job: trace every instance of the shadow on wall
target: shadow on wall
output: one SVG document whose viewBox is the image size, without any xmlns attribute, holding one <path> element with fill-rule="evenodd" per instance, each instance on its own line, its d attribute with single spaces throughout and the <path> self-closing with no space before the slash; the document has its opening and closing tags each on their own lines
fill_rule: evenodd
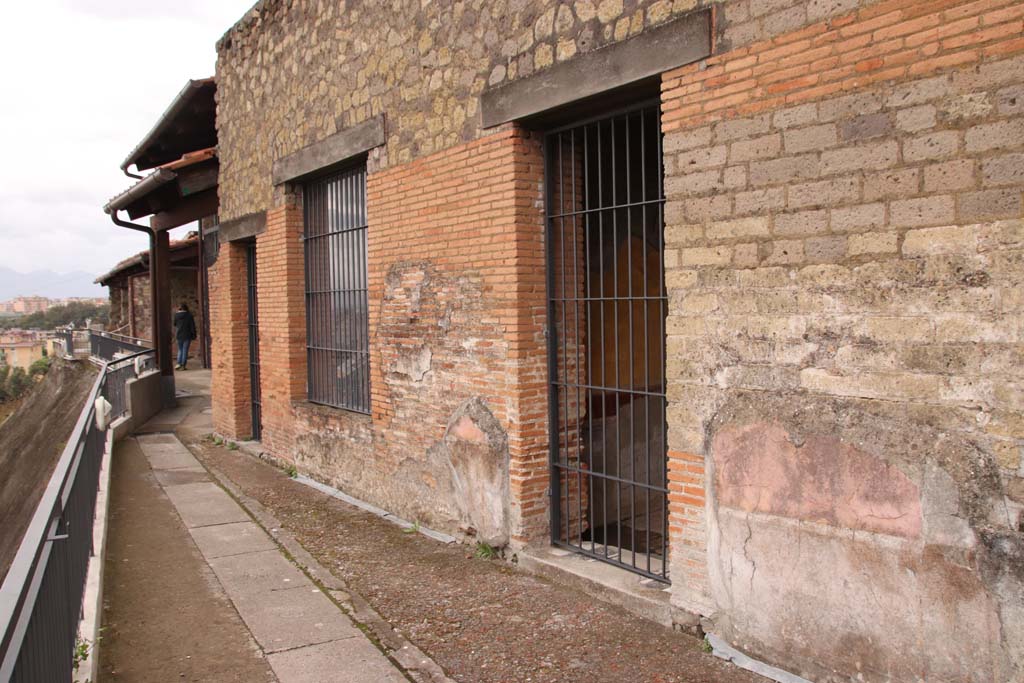
<svg viewBox="0 0 1024 683">
<path fill-rule="evenodd" d="M 911 418 L 906 407 L 800 397 L 737 394 L 715 418 L 710 439 L 712 496 L 709 514 L 709 554 L 712 596 L 718 610 L 708 628 L 747 651 L 779 664 L 803 666 L 798 673 L 816 681 L 848 681 L 833 671 L 857 672 L 867 681 L 949 681 L 987 683 L 1012 679 L 1024 660 L 1024 610 L 1022 534 L 1012 529 L 1002 497 L 998 469 L 992 458 L 950 428 L 941 429 Z"/>
</svg>

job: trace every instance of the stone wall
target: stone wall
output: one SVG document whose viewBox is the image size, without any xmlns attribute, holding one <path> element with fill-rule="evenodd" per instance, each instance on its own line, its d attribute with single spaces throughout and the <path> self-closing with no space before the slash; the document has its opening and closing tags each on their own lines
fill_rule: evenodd
<svg viewBox="0 0 1024 683">
<path fill-rule="evenodd" d="M 662 104 L 665 153 L 668 417 L 672 602 L 739 647 L 818 681 L 1009 680 L 1021 675 L 1024 614 L 1021 588 L 1022 430 L 1022 165 L 1024 70 L 1020 4 L 1007 0 L 729 0 L 715 5 L 715 57 L 663 75 Z M 483 131 L 478 106 L 479 93 L 619 40 L 643 40 L 643 31 L 705 3 L 660 1 L 391 3 L 263 1 L 223 37 L 217 50 L 221 218 L 268 210 L 266 232 L 257 238 L 266 446 L 304 471 L 423 524 L 518 545 L 545 540 L 548 516 L 542 195 L 539 140 L 513 124 Z M 272 186 L 272 162 L 342 129 L 383 113 L 388 142 L 370 154 L 368 170 L 372 415 L 366 416 L 308 404 L 305 389 L 301 186 Z M 230 436 L 250 435 L 243 247 L 225 244 L 210 277 L 214 331 L 214 420 Z"/>
<path fill-rule="evenodd" d="M 217 80 L 221 220 L 229 220 L 276 205 L 270 182 L 272 161 L 381 113 L 387 118 L 387 144 L 382 166 L 400 164 L 486 135 L 480 126 L 479 95 L 485 89 L 526 77 L 581 54 L 642 34 L 644 30 L 711 3 L 706 0 L 579 0 L 569 3 L 552 0 L 469 0 L 447 3 L 394 0 L 374 4 L 356 0 L 329 2 L 262 0 L 218 42 Z M 861 5 L 865 0 L 730 0 L 716 4 L 719 45 L 738 46 Z"/>
<path fill-rule="evenodd" d="M 1024 158 L 1024 7 L 1009 0 L 974 2 L 905 0 L 881 3 L 665 74 L 663 85 L 667 211 L 669 423 L 674 603 L 710 616 L 707 627 L 743 648 L 818 680 L 1014 680 L 1022 674 L 1022 462 L 1024 387 L 1024 225 L 1021 220 Z"/>
</svg>

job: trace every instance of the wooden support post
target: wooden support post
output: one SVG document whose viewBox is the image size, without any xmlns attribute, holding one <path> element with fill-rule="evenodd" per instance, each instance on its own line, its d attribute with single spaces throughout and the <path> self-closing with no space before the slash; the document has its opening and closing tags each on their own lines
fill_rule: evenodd
<svg viewBox="0 0 1024 683">
<path fill-rule="evenodd" d="M 169 235 L 168 231 L 155 231 L 151 236 L 150 263 L 150 276 L 152 311 L 153 341 L 157 364 L 162 377 L 163 399 L 165 407 L 176 406 L 172 349 L 172 317 L 169 274 L 170 270 Z"/>
</svg>

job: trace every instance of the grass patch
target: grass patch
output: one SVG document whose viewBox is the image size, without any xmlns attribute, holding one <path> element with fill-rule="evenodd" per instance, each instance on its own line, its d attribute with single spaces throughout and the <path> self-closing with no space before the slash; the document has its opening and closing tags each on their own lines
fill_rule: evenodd
<svg viewBox="0 0 1024 683">
<path fill-rule="evenodd" d="M 488 560 L 495 559 L 498 555 L 498 550 L 492 546 L 484 542 L 478 542 L 475 547 L 474 556 L 479 559 Z"/>
</svg>

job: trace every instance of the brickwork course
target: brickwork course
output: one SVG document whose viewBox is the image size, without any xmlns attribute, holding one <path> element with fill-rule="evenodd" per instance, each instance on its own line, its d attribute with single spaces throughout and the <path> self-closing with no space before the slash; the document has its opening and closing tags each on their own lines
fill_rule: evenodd
<svg viewBox="0 0 1024 683">
<path fill-rule="evenodd" d="M 398 515 L 476 541 L 484 519 L 497 522 L 485 540 L 519 551 L 550 543 L 548 354 L 543 125 L 528 121 L 483 127 L 480 95 L 542 77 L 597 51 L 642 44 L 653 30 L 711 11 L 712 45 L 709 57 L 661 72 L 649 93 L 659 100 L 665 197 L 662 254 L 668 309 L 664 323 L 670 597 L 681 621 L 700 616 L 704 629 L 759 659 L 815 681 L 1012 681 L 1024 675 L 1024 462 L 1024 37 L 1024 6 L 1012 0 L 625 0 L 426 3 L 288 2 L 263 0 L 217 44 L 220 221 L 266 211 L 266 225 L 256 238 L 264 448 L 303 472 Z M 384 144 L 367 153 L 367 252 L 371 409 L 366 415 L 308 402 L 302 182 L 273 182 L 273 162 L 380 115 L 386 121 Z M 224 243 L 210 275 L 214 428 L 233 439 L 252 435 L 244 243 Z M 466 501 L 481 490 L 493 510 Z M 598 98 L 587 103 L 589 116 L 603 113 Z"/>
</svg>

